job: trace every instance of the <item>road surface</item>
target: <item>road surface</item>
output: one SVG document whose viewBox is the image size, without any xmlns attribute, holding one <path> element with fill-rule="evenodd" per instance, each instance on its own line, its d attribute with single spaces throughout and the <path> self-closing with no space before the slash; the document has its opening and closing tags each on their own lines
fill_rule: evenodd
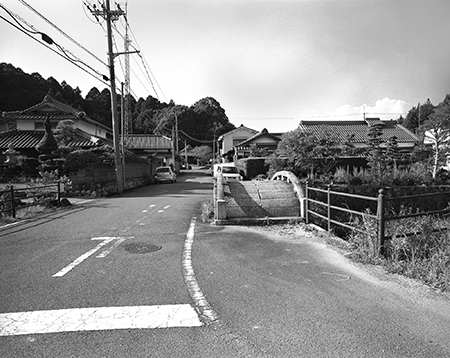
<svg viewBox="0 0 450 358">
<path fill-rule="evenodd" d="M 200 172 L 190 171 L 179 177 L 179 183 L 154 185 L 134 190 L 119 197 L 101 198 L 78 203 L 68 209 L 0 229 L 0 357 L 450 357 L 450 304 L 447 296 L 431 293 L 419 285 L 406 285 L 378 278 L 350 263 L 341 255 L 323 245 L 308 233 L 283 237 L 252 228 L 215 226 L 201 221 L 202 203 L 211 199 L 213 179 Z"/>
</svg>

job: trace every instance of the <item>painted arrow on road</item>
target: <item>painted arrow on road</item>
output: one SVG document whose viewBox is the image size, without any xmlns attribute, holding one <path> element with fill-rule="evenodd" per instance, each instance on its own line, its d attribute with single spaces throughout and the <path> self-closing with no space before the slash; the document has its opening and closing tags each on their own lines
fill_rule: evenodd
<svg viewBox="0 0 450 358">
<path fill-rule="evenodd" d="M 62 277 L 92 255 L 99 250 L 104 246 L 115 240 L 117 240 L 112 247 L 108 250 L 103 251 L 102 253 L 97 256 L 97 258 L 103 258 L 127 238 L 119 237 L 95 237 L 90 240 L 98 240 L 102 241 L 94 248 L 88 251 L 82 255 L 65 267 L 53 275 L 52 277 Z"/>
</svg>

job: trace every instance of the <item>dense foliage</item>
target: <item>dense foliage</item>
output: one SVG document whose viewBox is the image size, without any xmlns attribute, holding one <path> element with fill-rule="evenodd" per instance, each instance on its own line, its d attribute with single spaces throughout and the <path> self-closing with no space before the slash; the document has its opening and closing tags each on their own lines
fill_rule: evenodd
<svg viewBox="0 0 450 358">
<path fill-rule="evenodd" d="M 129 99 L 132 125 L 130 131 L 137 134 L 155 133 L 171 136 L 172 129 L 177 122 L 181 144 L 187 143 L 194 147 L 204 144 L 211 146 L 213 139 L 235 128 L 230 122 L 219 102 L 211 97 L 201 99 L 189 107 L 184 105 L 177 105 L 172 101 L 165 103 L 149 95 L 146 99 L 141 98 L 136 99 L 131 95 Z M 35 105 L 43 100 L 44 96 L 50 92 L 56 99 L 77 109 L 82 110 L 91 118 L 111 128 L 111 95 L 109 89 L 104 89 L 100 92 L 95 86 L 88 92 L 85 98 L 81 95 L 81 91 L 78 87 L 74 88 L 64 81 L 60 83 L 52 77 L 45 79 L 38 73 L 26 74 L 19 68 L 15 68 L 12 64 L 0 63 L 0 111 L 11 111 L 22 110 Z M 120 108 L 121 101 L 118 95 L 118 103 Z M 117 113 L 121 114 L 121 107 Z"/>
</svg>

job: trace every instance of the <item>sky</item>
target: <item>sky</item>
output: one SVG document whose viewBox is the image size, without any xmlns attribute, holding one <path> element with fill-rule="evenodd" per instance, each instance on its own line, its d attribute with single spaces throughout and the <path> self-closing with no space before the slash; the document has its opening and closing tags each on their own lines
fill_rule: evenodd
<svg viewBox="0 0 450 358">
<path fill-rule="evenodd" d="M 154 96 L 164 103 L 172 100 L 177 104 L 190 106 L 202 98 L 213 97 L 220 103 L 231 123 L 248 127 L 259 131 L 265 128 L 271 133 L 295 130 L 301 120 L 362 120 L 364 116 L 385 119 L 396 119 L 427 99 L 437 106 L 450 91 L 450 0 L 130 0 L 117 2 L 127 12 L 132 48 L 140 50 L 139 54 L 130 54 L 130 89 L 134 97 Z M 108 76 L 106 24 L 101 17 L 98 23 L 86 6 L 101 3 L 97 0 L 2 0 L 1 4 L 31 25 L 36 31 L 45 33 L 67 52 L 74 55 L 93 70 Z M 30 37 L 4 20 L 15 21 L 0 7 L 0 34 L 0 62 L 10 63 L 28 73 L 38 72 L 44 79 L 52 76 L 60 82 L 65 81 L 71 86 L 80 88 L 84 97 L 93 86 L 103 90 L 108 86 L 36 41 L 41 36 L 29 33 Z M 114 52 L 124 52 L 125 19 L 123 15 L 114 24 Z M 119 84 L 124 81 L 125 55 L 115 56 L 114 66 Z M 51 49 L 58 50 L 55 45 L 49 45 Z M 110 8 L 116 9 L 115 1 Z"/>
</svg>

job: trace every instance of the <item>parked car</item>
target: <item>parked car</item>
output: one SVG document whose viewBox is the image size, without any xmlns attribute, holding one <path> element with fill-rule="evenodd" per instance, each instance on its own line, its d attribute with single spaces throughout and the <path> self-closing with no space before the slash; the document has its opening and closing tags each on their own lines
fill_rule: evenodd
<svg viewBox="0 0 450 358">
<path fill-rule="evenodd" d="M 213 175 L 215 179 L 220 173 L 225 181 L 242 181 L 243 179 L 234 163 L 222 163 L 218 164 L 214 164 L 213 169 Z"/>
<path fill-rule="evenodd" d="M 170 166 L 164 166 L 160 167 L 157 167 L 155 171 L 155 182 L 156 184 L 164 182 L 170 182 L 175 183 L 176 181 L 176 174 L 172 169 Z"/>
</svg>

